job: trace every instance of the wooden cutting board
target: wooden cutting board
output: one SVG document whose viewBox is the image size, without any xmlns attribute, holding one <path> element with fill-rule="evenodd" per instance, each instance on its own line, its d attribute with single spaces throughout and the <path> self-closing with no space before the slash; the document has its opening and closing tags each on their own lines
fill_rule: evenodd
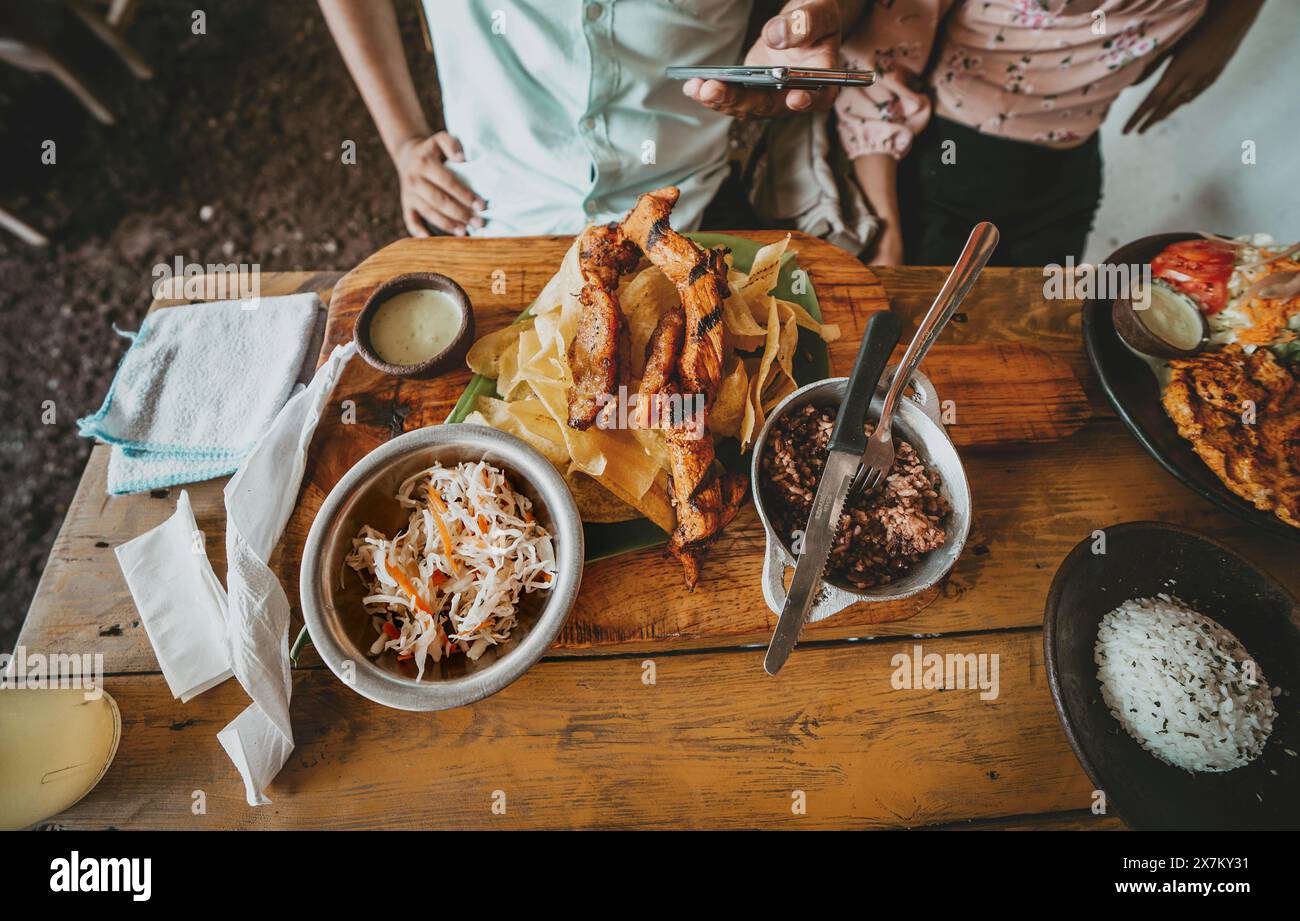
<svg viewBox="0 0 1300 921">
<path fill-rule="evenodd" d="M 774 621 L 761 596 L 759 577 L 764 535 L 751 505 L 714 545 L 697 592 L 684 591 L 678 564 L 656 547 L 586 566 L 580 600 L 556 644 L 557 650 L 643 642 L 657 637 L 705 645 L 723 637 L 764 639 Z M 1089 417 L 1088 400 L 1068 364 L 1056 355 L 1015 343 L 955 345 L 939 343 L 923 366 L 955 420 L 948 432 L 960 449 L 1058 441 L 1079 429 Z M 572 237 L 401 240 L 376 252 L 337 282 L 330 300 L 321 360 L 337 345 L 350 340 L 356 318 L 370 293 L 386 279 L 410 271 L 439 271 L 457 280 L 472 300 L 478 336 L 508 325 L 530 304 L 559 265 Z M 384 376 L 358 358 L 346 368 L 322 417 L 311 445 L 299 503 L 285 533 L 285 557 L 298 560 L 314 517 L 334 484 L 369 451 L 403 432 L 444 422 L 470 378 L 468 368 L 425 383 Z M 829 347 L 832 373 L 844 374 L 851 365 L 866 321 L 873 311 L 889 308 L 887 295 L 869 268 L 843 251 L 821 240 L 795 233 L 791 245 L 816 290 L 824 322 L 838 324 L 843 335 Z M 870 625 L 913 617 L 944 590 L 940 586 L 904 602 L 855 606 L 832 620 Z M 783 231 L 735 233 L 765 244 L 781 237 Z M 897 358 L 913 330 L 906 328 Z"/>
</svg>

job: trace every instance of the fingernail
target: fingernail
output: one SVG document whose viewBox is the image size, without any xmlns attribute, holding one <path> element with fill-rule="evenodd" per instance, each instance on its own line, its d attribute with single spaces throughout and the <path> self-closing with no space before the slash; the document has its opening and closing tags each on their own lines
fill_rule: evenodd
<svg viewBox="0 0 1300 921">
<path fill-rule="evenodd" d="M 485 210 L 487 206 L 486 202 L 480 198 L 477 198 L 474 203 L 475 208 L 480 211 Z"/>
<path fill-rule="evenodd" d="M 463 153 L 457 152 L 453 157 L 453 161 L 456 162 L 461 163 L 465 162 L 465 157 Z"/>
<path fill-rule="evenodd" d="M 471 226 L 477 228 L 481 228 L 485 226 L 485 222 L 483 218 L 475 216 L 477 217 L 472 218 L 470 222 Z"/>
<path fill-rule="evenodd" d="M 466 235 L 466 229 L 462 226 L 457 226 L 453 231 L 454 236 L 462 237 Z"/>
<path fill-rule="evenodd" d="M 775 48 L 785 48 L 789 41 L 789 27 L 785 16 L 780 16 L 769 21 L 766 28 L 768 44 Z"/>
</svg>

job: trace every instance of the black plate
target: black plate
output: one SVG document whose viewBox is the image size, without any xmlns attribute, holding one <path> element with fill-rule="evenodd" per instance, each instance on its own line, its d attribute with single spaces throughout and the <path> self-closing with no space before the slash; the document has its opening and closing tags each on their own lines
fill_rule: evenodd
<svg viewBox="0 0 1300 921">
<path fill-rule="evenodd" d="M 1113 326 L 1111 301 L 1091 299 L 1084 303 L 1082 318 L 1083 339 L 1090 363 L 1116 413 L 1150 455 L 1183 484 L 1220 507 L 1273 534 L 1300 541 L 1300 529 L 1289 526 L 1272 513 L 1258 510 L 1254 505 L 1231 492 L 1194 452 L 1189 442 L 1181 436 L 1161 404 L 1158 384 L 1150 368 L 1130 352 L 1120 339 Z M 1199 237 L 1192 233 L 1170 233 L 1145 237 L 1120 248 L 1106 260 L 1106 264 L 1144 265 L 1171 243 Z"/>
<path fill-rule="evenodd" d="M 1106 554 L 1093 554 L 1091 536 L 1076 546 L 1057 571 L 1047 600 L 1044 623 L 1044 649 L 1050 688 L 1065 733 L 1087 775 L 1106 796 L 1108 812 L 1117 812 L 1131 826 L 1141 828 L 1300 828 L 1300 759 L 1286 752 L 1300 752 L 1300 602 L 1273 579 L 1223 545 L 1190 529 L 1159 522 L 1133 522 L 1105 528 Z M 1170 594 L 1232 631 L 1255 659 L 1269 685 L 1290 692 L 1274 699 L 1278 714 L 1264 752 L 1248 765 L 1223 773 L 1189 773 L 1161 762 L 1130 737 L 1103 703 L 1093 655 L 1099 624 L 1104 615 L 1128 599 L 1153 596 L 1162 592 Z"/>
</svg>

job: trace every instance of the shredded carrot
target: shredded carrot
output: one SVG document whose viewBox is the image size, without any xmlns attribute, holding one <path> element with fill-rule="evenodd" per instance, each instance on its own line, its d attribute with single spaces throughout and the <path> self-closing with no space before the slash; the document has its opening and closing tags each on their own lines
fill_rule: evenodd
<svg viewBox="0 0 1300 921">
<path fill-rule="evenodd" d="M 402 653 L 397 656 L 398 661 L 404 661 L 412 659 L 414 656 L 414 652 L 405 652 L 407 653 Z"/>
<path fill-rule="evenodd" d="M 400 632 L 396 626 L 390 622 L 385 621 L 382 626 L 382 630 L 385 636 L 391 639 L 396 639 L 400 637 Z"/>
<path fill-rule="evenodd" d="M 1286 328 L 1291 314 L 1298 310 L 1295 299 L 1268 299 L 1256 298 L 1243 308 L 1250 322 L 1249 327 L 1238 331 L 1238 340 L 1244 344 L 1266 346 L 1281 340 L 1294 338 L 1294 334 Z"/>
<path fill-rule="evenodd" d="M 432 615 L 432 611 L 423 600 L 420 596 L 413 583 L 400 568 L 395 565 L 390 564 L 389 568 L 389 572 L 398 583 L 401 588 L 411 596 L 416 606 L 425 613 Z"/>
<path fill-rule="evenodd" d="M 453 546 L 451 536 L 443 519 L 447 512 L 446 506 L 436 492 L 431 482 L 427 488 L 427 494 L 436 511 L 434 516 L 448 560 L 454 575 L 459 576 L 460 572 L 453 553 Z"/>
<path fill-rule="evenodd" d="M 1284 299 L 1268 299 L 1256 297 L 1241 307 L 1249 321 L 1249 327 L 1237 330 L 1237 340 L 1244 345 L 1268 346 L 1278 342 L 1290 341 L 1296 338 L 1295 333 L 1288 328 L 1290 317 L 1300 311 L 1300 302 L 1295 297 Z M 1274 253 L 1266 248 L 1260 248 L 1259 257 L 1264 260 L 1273 260 L 1265 271 L 1269 273 L 1287 273 L 1300 271 L 1300 261 L 1286 257 L 1274 259 Z"/>
</svg>

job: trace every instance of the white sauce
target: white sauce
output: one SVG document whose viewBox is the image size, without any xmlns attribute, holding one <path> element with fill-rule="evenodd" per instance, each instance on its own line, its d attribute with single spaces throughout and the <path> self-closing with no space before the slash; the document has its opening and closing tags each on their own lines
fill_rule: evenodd
<svg viewBox="0 0 1300 921">
<path fill-rule="evenodd" d="M 1193 349 L 1200 343 L 1203 332 L 1203 324 L 1198 310 L 1190 301 L 1160 285 L 1152 285 L 1150 289 L 1150 305 L 1144 310 L 1134 310 L 1135 314 L 1146 328 L 1162 340 L 1177 348 L 1188 350 Z"/>
<path fill-rule="evenodd" d="M 370 343 L 376 354 L 384 361 L 394 365 L 414 365 L 429 359 L 441 352 L 452 342 L 461 326 L 462 311 L 457 301 L 441 290 L 418 289 L 398 293 L 381 304 L 370 322 Z"/>
</svg>

